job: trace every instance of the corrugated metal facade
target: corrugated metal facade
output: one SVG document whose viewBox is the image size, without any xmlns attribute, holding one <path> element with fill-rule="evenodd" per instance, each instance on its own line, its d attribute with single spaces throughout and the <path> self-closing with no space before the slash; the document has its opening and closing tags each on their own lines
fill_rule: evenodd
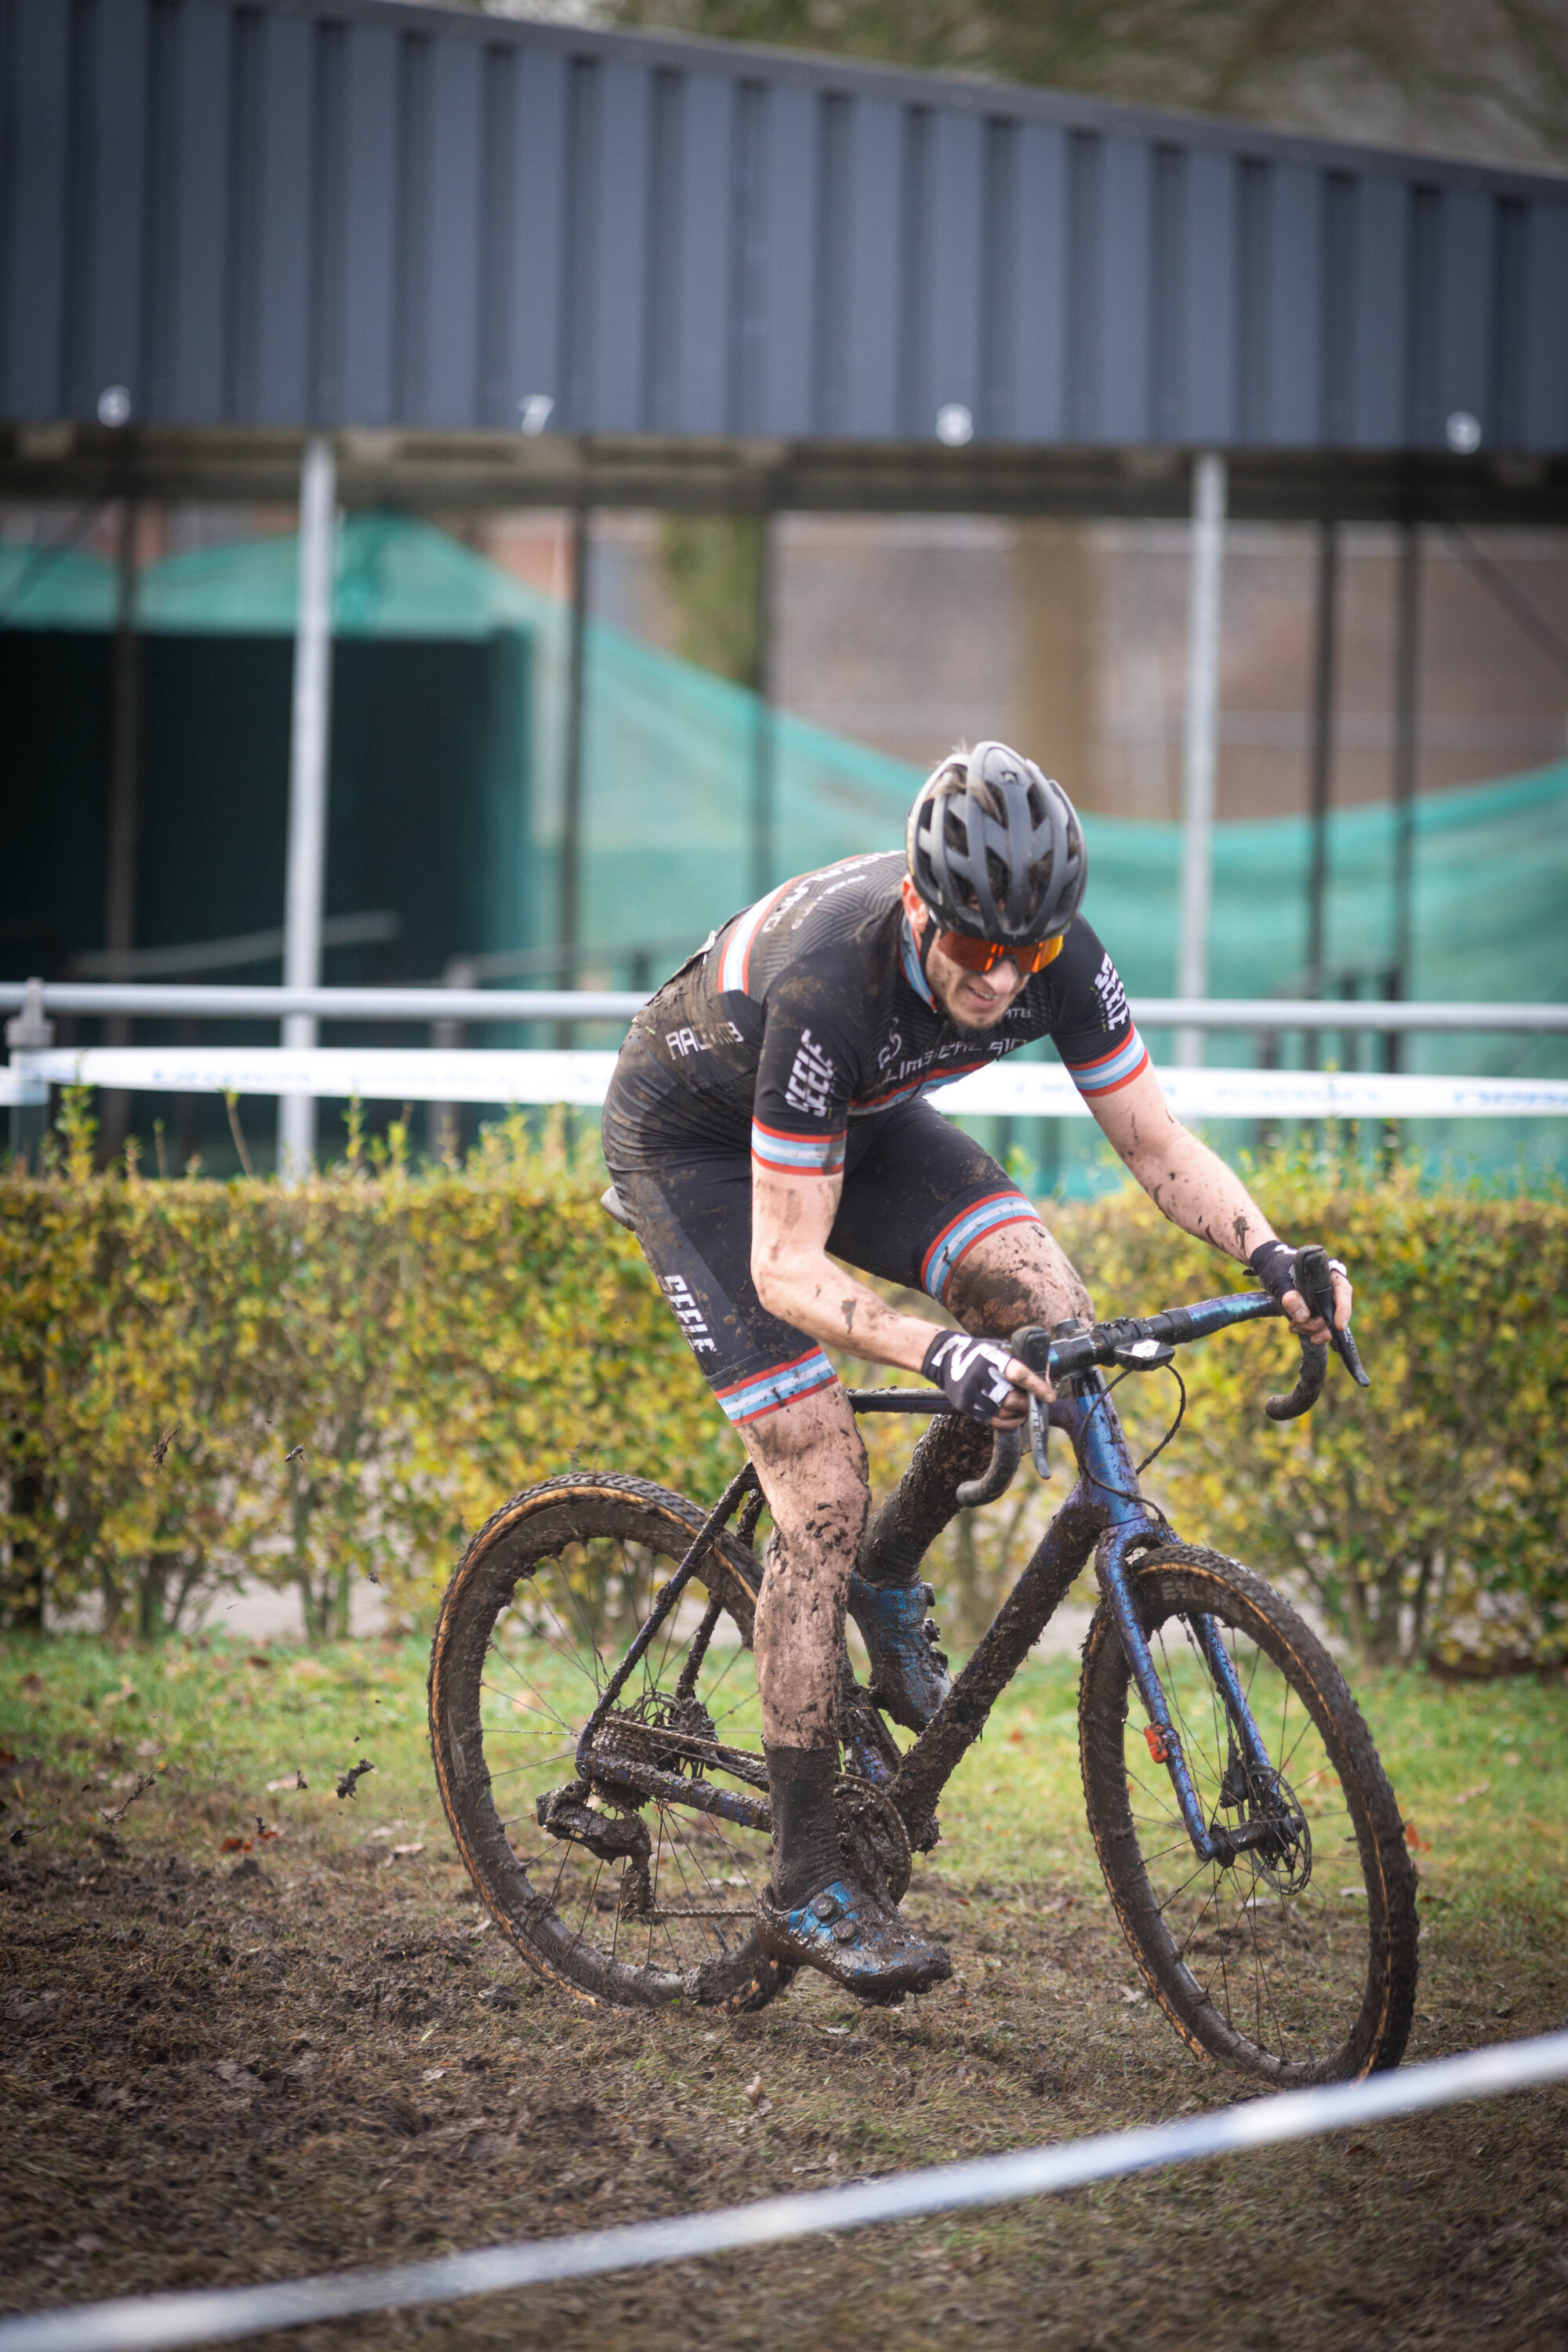
<svg viewBox="0 0 1568 2352">
<path fill-rule="evenodd" d="M 408 8 L 386 0 L 0 0 L 0 414 L 13 420 L 95 419 L 106 388 L 123 385 L 142 424 L 502 429 L 547 399 L 552 432 L 931 440 L 942 407 L 967 409 L 977 442 L 1441 449 L 1456 412 L 1478 419 L 1485 449 L 1568 451 L 1568 183 L 1274 137 L 1246 126 L 1135 113 L 1057 95 L 755 51 Z"/>
</svg>

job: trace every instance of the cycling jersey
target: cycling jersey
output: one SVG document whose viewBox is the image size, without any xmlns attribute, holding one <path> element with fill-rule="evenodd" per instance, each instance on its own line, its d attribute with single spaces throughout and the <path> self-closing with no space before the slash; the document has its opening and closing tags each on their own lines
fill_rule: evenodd
<svg viewBox="0 0 1568 2352">
<path fill-rule="evenodd" d="M 923 974 L 901 896 L 905 859 L 897 852 L 852 858 L 790 881 L 726 923 L 707 948 L 671 979 L 639 1015 L 636 1026 L 691 1100 L 693 1118 L 706 1133 L 742 1126 L 761 1164 L 785 1171 L 831 1173 L 842 1169 L 849 1124 L 984 1066 L 1036 1039 L 1049 1036 L 1080 1091 L 1092 1100 L 1132 1082 L 1148 1065 L 1116 968 L 1086 920 L 1075 918 L 1055 960 L 1029 980 L 993 1028 L 963 1030 L 942 1012 Z"/>
<path fill-rule="evenodd" d="M 758 1419 L 830 1384 L 837 1376 L 821 1345 L 763 1308 L 750 1272 L 752 1163 L 844 1180 L 828 1251 L 860 1270 L 945 1300 L 956 1267 L 980 1239 L 1008 1225 L 1039 1224 L 1038 1212 L 979 1145 L 917 1097 L 1040 1036 L 1050 1036 L 1081 1091 L 1092 1100 L 1131 1082 L 1148 1064 L 1115 969 L 1089 926 L 1076 919 L 1057 958 L 1028 982 L 993 1030 L 963 1031 L 942 1014 L 923 976 L 900 898 L 904 860 L 895 853 L 851 859 L 786 884 L 730 921 L 639 1013 L 617 1064 L 603 1120 L 605 1156 L 658 1282 L 724 1412 L 736 1423 Z"/>
</svg>

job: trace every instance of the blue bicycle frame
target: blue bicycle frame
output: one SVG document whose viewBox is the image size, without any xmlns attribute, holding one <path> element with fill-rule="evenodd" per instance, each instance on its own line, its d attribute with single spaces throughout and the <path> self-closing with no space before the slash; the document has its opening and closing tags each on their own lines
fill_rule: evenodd
<svg viewBox="0 0 1568 2352">
<path fill-rule="evenodd" d="M 1167 1768 L 1189 1840 L 1201 1860 L 1228 1862 L 1250 1839 L 1247 1824 L 1234 1830 L 1205 1819 L 1131 1594 L 1131 1562 L 1140 1549 L 1179 1539 L 1171 1525 L 1146 1504 L 1106 1381 L 1092 1363 L 1079 1367 L 1086 1342 L 1052 1343 L 1048 1364 L 1059 1389 L 1048 1420 L 1072 1442 L 1079 1478 L 942 1706 L 890 1777 L 889 1792 L 914 1840 L 931 1817 L 938 1794 L 969 1745 L 980 1735 L 996 1695 L 1016 1670 L 1091 1553 L 1146 1715 L 1151 1754 Z M 1211 1619 L 1196 1614 L 1190 1621 L 1253 1780 L 1265 1786 L 1274 1769 L 1228 1654 Z M 1270 1297 L 1254 1293 L 1207 1301 L 1152 1323 L 1175 1325 L 1182 1341 L 1280 1312 Z M 871 1756 L 856 1756 L 859 1768 L 881 1779 Z"/>
<path fill-rule="evenodd" d="M 934 1718 L 895 1766 L 890 1750 L 846 1726 L 846 1746 L 854 1769 L 887 1790 L 917 1848 L 931 1842 L 936 1799 L 965 1751 L 980 1737 L 996 1696 L 1019 1666 L 1092 1553 L 1145 1714 L 1151 1754 L 1166 1766 L 1193 1849 L 1203 1861 L 1227 1863 L 1248 1843 L 1273 1833 L 1269 1822 L 1233 1828 L 1205 1820 L 1131 1594 L 1130 1564 L 1137 1550 L 1178 1539 L 1169 1522 L 1146 1504 L 1100 1362 L 1121 1362 L 1130 1370 L 1153 1369 L 1140 1354 L 1149 1336 L 1180 1344 L 1281 1311 L 1267 1294 L 1250 1292 L 1051 1342 L 1045 1362 L 1058 1388 L 1048 1423 L 1070 1438 L 1079 1477 Z M 676 1570 L 655 1597 L 649 1616 L 603 1691 L 577 1744 L 578 1770 L 592 1777 L 599 1733 L 632 1671 L 677 1603 L 709 1548 L 746 1496 L 757 1493 L 755 1471 L 749 1463 L 729 1485 Z M 1267 1787 L 1274 1769 L 1225 1645 L 1210 1617 L 1196 1613 L 1188 1621 L 1211 1672 L 1254 1785 Z M 947 1412 L 946 1399 L 928 1390 L 849 1391 L 856 1412 Z M 709 1791 L 708 1809 L 765 1827 L 765 1811 L 757 1800 Z M 1301 1409 L 1293 1399 L 1279 1412 Z"/>
</svg>

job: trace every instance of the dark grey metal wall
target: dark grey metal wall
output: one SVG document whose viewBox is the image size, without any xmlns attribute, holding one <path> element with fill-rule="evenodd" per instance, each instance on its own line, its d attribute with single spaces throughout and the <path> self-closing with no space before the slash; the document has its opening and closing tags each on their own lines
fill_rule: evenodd
<svg viewBox="0 0 1568 2352">
<path fill-rule="evenodd" d="M 1474 417 L 1486 450 L 1568 451 L 1568 183 L 1275 137 L 1246 126 L 1129 111 L 1057 95 L 715 45 L 650 39 L 356 0 L 0 0 L 0 415 L 14 420 L 120 420 L 104 394 L 122 386 L 136 424 L 500 429 L 545 415 L 549 432 L 932 440 L 943 407 L 967 410 L 979 442 L 1441 450 Z"/>
</svg>

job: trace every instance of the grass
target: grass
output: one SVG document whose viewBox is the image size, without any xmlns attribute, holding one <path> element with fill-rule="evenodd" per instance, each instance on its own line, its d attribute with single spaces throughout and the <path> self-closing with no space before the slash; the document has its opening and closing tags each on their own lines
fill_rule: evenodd
<svg viewBox="0 0 1568 2352">
<path fill-rule="evenodd" d="M 283 1837 L 353 1833 L 363 1815 L 445 1846 L 446 1833 L 429 1769 L 425 1722 L 426 1643 L 407 1638 L 344 1643 L 315 1651 L 235 1643 L 217 1635 L 147 1650 L 66 1636 L 37 1646 L 14 1642 L 0 1661 L 0 1746 L 80 1766 L 80 1786 L 31 1828 L 89 1832 L 150 1772 L 157 1777 L 121 1825 L 121 1836 L 163 1846 L 174 1823 L 205 1826 L 180 1841 L 191 1861 L 228 1837 L 254 1837 L 257 1816 Z M 1426 1904 L 1468 1927 L 1516 1916 L 1568 1943 L 1568 1678 L 1448 1685 L 1415 1671 L 1352 1676 L 1415 1842 Z M 1077 1748 L 1077 1659 L 1062 1656 L 1032 1659 L 1000 1698 L 984 1736 L 955 1775 L 942 1804 L 943 1841 L 932 1866 L 960 1883 L 973 1876 L 1099 1885 L 1084 1820 Z M 354 1760 L 373 1762 L 350 1807 L 334 1790 Z M 308 1790 L 269 1789 L 302 1770 Z"/>
<path fill-rule="evenodd" d="M 0 2017 L 9 2018 L 0 2082 L 11 2122 L 0 2157 L 0 2308 L 177 2285 L 225 2284 L 610 2222 L 1146 2121 L 1247 2095 L 1245 2082 L 1194 2064 L 1150 2003 L 1128 2000 L 1131 1965 L 1098 1886 L 1077 1779 L 1075 1660 L 1032 1660 L 950 1789 L 939 1846 L 910 1899 L 953 1950 L 955 1983 L 902 2013 L 864 2012 L 814 1979 L 755 2018 L 584 2011 L 537 1983 L 481 1925 L 435 1799 L 424 1730 L 424 1644 L 378 1639 L 311 1653 L 215 1638 L 148 1652 L 79 1637 L 9 1646 L 0 1660 Z M 321 2334 L 319 2352 L 400 2345 L 678 2347 L 795 2343 L 1144 2345 L 1467 2347 L 1557 2352 L 1567 2324 L 1565 2097 L 1556 2092 L 1104 2188 L 1057 2201 L 420 2316 L 384 2317 Z M 1414 1674 L 1361 1677 L 1359 1693 L 1417 1843 L 1424 1909 L 1423 1979 L 1411 2056 L 1429 2056 L 1562 2022 L 1568 1919 L 1568 1685 L 1447 1685 Z M 335 1790 L 355 1759 L 375 1764 L 350 1800 Z"/>
</svg>

